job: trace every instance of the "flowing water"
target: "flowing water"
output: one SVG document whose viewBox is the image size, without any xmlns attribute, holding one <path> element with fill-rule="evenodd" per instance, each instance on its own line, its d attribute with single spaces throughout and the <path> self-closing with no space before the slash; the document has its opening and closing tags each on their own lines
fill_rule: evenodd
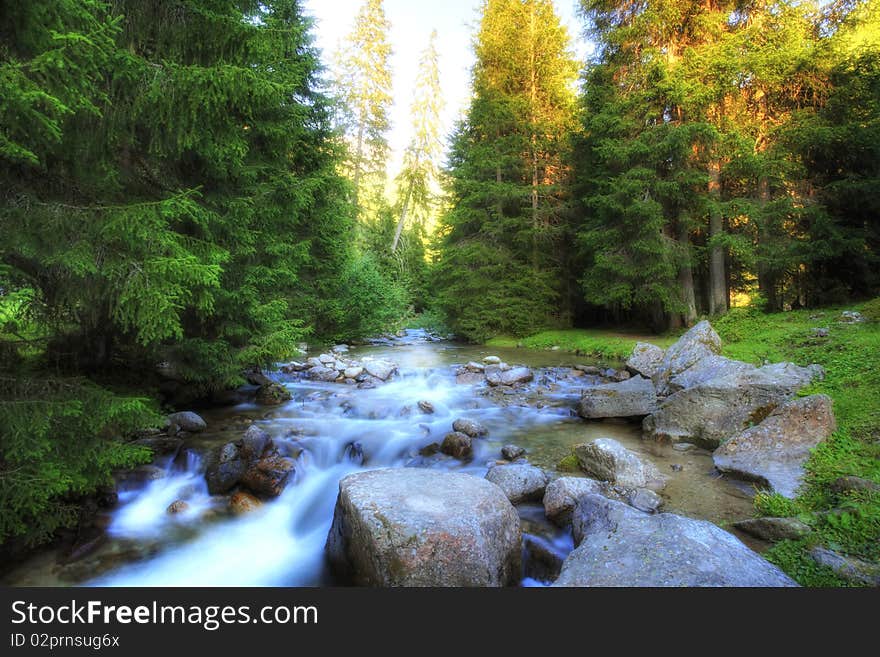
<svg viewBox="0 0 880 657">
<path fill-rule="evenodd" d="M 428 467 L 464 471 L 482 477 L 505 443 L 526 447 L 530 463 L 550 469 L 578 443 L 609 436 L 654 462 L 670 480 L 662 494 L 666 510 L 723 524 L 752 514 L 749 489 L 718 476 L 708 451 L 676 452 L 671 447 L 641 440 L 639 425 L 618 421 L 586 422 L 572 415 L 582 384 L 563 367 L 574 359 L 564 352 L 493 349 L 432 341 L 418 330 L 391 344 L 358 348 L 349 356 L 373 356 L 398 362 L 401 373 L 390 382 L 372 389 L 280 377 L 294 398 L 284 405 L 270 408 L 248 403 L 204 413 L 210 431 L 189 438 L 183 454 L 157 463 L 167 476 L 120 490 L 120 503 L 108 519 L 108 541 L 94 553 L 72 564 L 59 565 L 51 552 L 39 555 L 5 578 L 11 585 L 84 584 L 123 586 L 246 585 L 308 586 L 333 583 L 323 564 L 323 548 L 331 521 L 340 478 L 359 470 L 389 467 Z M 235 518 L 225 513 L 226 499 L 209 496 L 204 480 L 202 453 L 239 437 L 252 422 L 269 432 L 282 454 L 295 459 L 295 473 L 282 494 L 256 511 Z M 454 382 L 457 366 L 490 354 L 536 369 L 536 380 L 524 390 L 512 394 Z M 474 457 L 468 464 L 440 455 L 424 457 L 418 454 L 428 444 L 441 441 L 459 416 L 477 420 L 489 428 L 489 438 L 474 441 Z M 560 558 L 573 548 L 569 533 L 550 526 L 538 504 L 519 507 L 528 544 Z M 175 516 L 165 509 L 177 499 L 186 499 L 188 510 Z M 436 411 L 429 415 L 418 410 L 418 401 L 431 401 Z M 524 584 L 537 583 L 537 579 L 526 577 Z"/>
</svg>

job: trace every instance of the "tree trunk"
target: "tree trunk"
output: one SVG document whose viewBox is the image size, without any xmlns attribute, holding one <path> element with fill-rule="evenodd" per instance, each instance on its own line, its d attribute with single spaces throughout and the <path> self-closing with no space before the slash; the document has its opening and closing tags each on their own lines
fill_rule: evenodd
<svg viewBox="0 0 880 657">
<path fill-rule="evenodd" d="M 401 214 L 396 227 L 391 249 L 392 253 L 396 253 L 399 242 L 405 222 L 412 193 L 413 183 L 411 179 L 410 181 L 402 208 Z"/>
<path fill-rule="evenodd" d="M 781 304 L 777 290 L 778 278 L 777 273 L 771 269 L 764 260 L 759 257 L 758 266 L 758 279 L 759 291 L 766 300 L 766 305 L 765 309 L 769 312 L 777 312 L 781 310 Z M 764 207 L 770 201 L 770 195 L 769 182 L 766 177 L 761 177 L 758 183 L 759 187 L 759 197 Z M 759 226 L 758 236 L 759 242 L 766 240 L 765 235 L 766 231 L 763 227 Z M 758 248 L 762 248 L 760 244 Z"/>
<path fill-rule="evenodd" d="M 709 275 L 709 314 L 722 314 L 728 310 L 728 303 L 726 279 L 725 254 L 723 247 L 714 245 L 710 250 Z M 709 221 L 709 239 L 711 240 L 723 234 L 723 219 L 720 209 L 717 205 L 721 199 L 720 176 L 721 166 L 719 161 L 711 160 L 709 167 L 709 192 L 710 202 L 715 206 L 710 208 Z"/>
<path fill-rule="evenodd" d="M 683 221 L 679 223 L 678 232 L 678 241 L 684 253 L 679 271 L 678 277 L 685 309 L 682 319 L 686 327 L 690 327 L 695 323 L 697 318 L 696 299 L 693 272 L 691 261 L 691 252 L 687 227 Z"/>
<path fill-rule="evenodd" d="M 356 209 L 359 209 L 359 189 L 362 172 L 363 143 L 364 139 L 364 126 L 362 121 L 358 128 L 356 152 L 355 157 L 355 168 L 353 177 L 354 193 L 354 197 L 353 201 Z"/>
</svg>

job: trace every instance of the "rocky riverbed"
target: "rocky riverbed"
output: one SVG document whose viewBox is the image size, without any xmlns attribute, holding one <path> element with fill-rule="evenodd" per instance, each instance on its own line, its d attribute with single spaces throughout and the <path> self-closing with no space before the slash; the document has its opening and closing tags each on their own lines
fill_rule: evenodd
<svg viewBox="0 0 880 657">
<path fill-rule="evenodd" d="M 240 404 L 230 408 L 173 414 L 164 429 L 137 438 L 155 451 L 155 463 L 119 475 L 118 506 L 99 517 L 100 537 L 70 554 L 43 553 L 9 575 L 9 584 L 206 585 L 311 585 L 331 583 L 378 585 L 792 585 L 792 581 L 754 552 L 776 538 L 772 528 L 751 526 L 754 484 L 791 495 L 797 488 L 808 451 L 834 429 L 833 411 L 827 398 L 794 396 L 822 371 L 787 363 L 756 367 L 720 357 L 720 340 L 708 324 L 702 322 L 667 351 L 641 343 L 627 363 L 614 366 L 579 363 L 564 353 L 484 349 L 440 341 L 417 330 L 356 349 L 343 344 L 279 366 L 277 372 L 251 373 Z"/>
</svg>

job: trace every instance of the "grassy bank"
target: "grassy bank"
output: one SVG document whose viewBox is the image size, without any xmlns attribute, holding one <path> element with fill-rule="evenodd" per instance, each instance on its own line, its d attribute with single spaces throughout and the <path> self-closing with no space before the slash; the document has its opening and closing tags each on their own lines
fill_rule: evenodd
<svg viewBox="0 0 880 657">
<path fill-rule="evenodd" d="M 825 393 L 833 399 L 839 429 L 833 436 L 815 450 L 807 465 L 807 478 L 800 497 L 793 501 L 774 495 L 757 495 L 756 515 L 796 516 L 814 528 L 808 539 L 778 543 L 765 555 L 804 585 L 819 586 L 848 584 L 828 568 L 817 565 L 809 556 L 809 549 L 816 545 L 823 545 L 841 553 L 876 563 L 880 560 L 880 493 L 867 491 L 833 492 L 831 484 L 840 477 L 850 475 L 880 483 L 880 321 L 846 324 L 839 321 L 842 307 L 820 310 L 807 310 L 767 315 L 750 309 L 737 309 L 712 322 L 724 341 L 724 355 L 759 365 L 765 362 L 791 361 L 803 365 L 818 363 L 826 369 L 827 377 L 800 394 Z M 600 359 L 621 360 L 629 354 L 636 341 L 643 340 L 667 347 L 677 336 L 648 337 L 600 330 L 545 331 L 524 339 L 497 338 L 489 342 L 490 346 L 521 346 L 538 349 L 553 347 Z M 816 337 L 815 328 L 828 328 L 828 337 Z"/>
<path fill-rule="evenodd" d="M 486 344 L 491 347 L 521 347 L 533 349 L 544 349 L 557 348 L 590 358 L 608 361 L 623 361 L 630 355 L 635 344 L 640 341 L 651 342 L 665 348 L 675 341 L 676 336 L 652 336 L 643 334 L 600 329 L 571 329 L 569 330 L 549 330 L 524 338 L 515 338 L 502 336 L 491 339 Z"/>
</svg>

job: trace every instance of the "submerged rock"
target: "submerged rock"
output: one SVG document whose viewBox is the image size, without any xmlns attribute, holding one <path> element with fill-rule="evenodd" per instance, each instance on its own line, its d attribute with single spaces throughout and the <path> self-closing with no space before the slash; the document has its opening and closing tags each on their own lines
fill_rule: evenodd
<svg viewBox="0 0 880 657">
<path fill-rule="evenodd" d="M 649 379 L 653 378 L 658 372 L 665 354 L 664 350 L 650 343 L 638 342 L 635 346 L 631 355 L 626 361 L 626 366 L 632 373 L 640 375 Z"/>
<path fill-rule="evenodd" d="M 421 412 L 425 414 L 432 414 L 435 412 L 435 408 L 433 404 L 429 401 L 425 400 L 420 400 L 417 405 Z"/>
<path fill-rule="evenodd" d="M 258 510 L 262 506 L 262 502 L 252 494 L 242 491 L 237 491 L 229 498 L 229 509 L 236 515 L 241 515 Z"/>
<path fill-rule="evenodd" d="M 598 385 L 584 389 L 577 410 L 579 416 L 586 419 L 612 418 L 619 417 L 643 417 L 655 412 L 657 408 L 657 396 L 653 385 L 650 380 L 640 376 L 636 376 L 621 382 Z"/>
<path fill-rule="evenodd" d="M 377 470 L 352 474 L 341 480 L 332 526 L 325 546 L 329 563 L 337 575 L 360 586 L 502 586 L 515 584 L 520 578 L 521 550 L 521 529 L 517 512 L 499 488 L 486 480 L 466 474 L 411 468 Z"/>
<path fill-rule="evenodd" d="M 648 515 L 622 503 L 594 494 L 583 496 L 574 512 L 573 528 L 577 547 L 565 560 L 560 576 L 553 586 L 579 587 L 596 586 L 632 587 L 705 586 L 778 587 L 798 586 L 795 582 L 779 569 L 751 550 L 735 537 L 711 523 L 666 513 Z"/>
<path fill-rule="evenodd" d="M 696 443 L 713 450 L 724 441 L 752 425 L 759 423 L 779 405 L 791 397 L 800 389 L 809 384 L 819 372 L 815 367 L 800 367 L 791 363 L 781 363 L 720 377 L 677 392 L 665 399 L 655 413 L 644 419 L 643 428 L 646 437 L 664 441 Z"/>
<path fill-rule="evenodd" d="M 563 527 L 570 524 L 573 511 L 577 505 L 579 499 L 585 495 L 601 493 L 601 485 L 595 480 L 582 477 L 568 477 L 559 478 L 549 483 L 546 488 L 543 499 L 543 504 L 546 517 L 558 526 Z"/>
<path fill-rule="evenodd" d="M 525 449 L 519 446 L 511 444 L 503 446 L 501 450 L 502 457 L 510 461 L 514 461 L 522 456 L 526 453 Z"/>
<path fill-rule="evenodd" d="M 609 438 L 600 438 L 591 442 L 575 446 L 574 451 L 582 470 L 596 479 L 632 488 L 662 487 L 665 481 L 658 469 L 651 463 L 642 459 L 639 455 L 627 449 L 617 441 Z"/>
<path fill-rule="evenodd" d="M 713 455 L 715 466 L 723 472 L 764 484 L 784 496 L 793 498 L 803 479 L 804 467 L 812 449 L 832 434 L 836 429 L 831 399 L 825 395 L 812 395 L 784 403 L 757 425 L 726 441 Z"/>
<path fill-rule="evenodd" d="M 498 486 L 512 503 L 517 504 L 527 501 L 538 500 L 543 497 L 547 481 L 547 477 L 543 470 L 532 465 L 523 463 L 524 464 L 512 464 L 496 465 L 490 468 L 486 475 L 486 479 Z"/>
</svg>

